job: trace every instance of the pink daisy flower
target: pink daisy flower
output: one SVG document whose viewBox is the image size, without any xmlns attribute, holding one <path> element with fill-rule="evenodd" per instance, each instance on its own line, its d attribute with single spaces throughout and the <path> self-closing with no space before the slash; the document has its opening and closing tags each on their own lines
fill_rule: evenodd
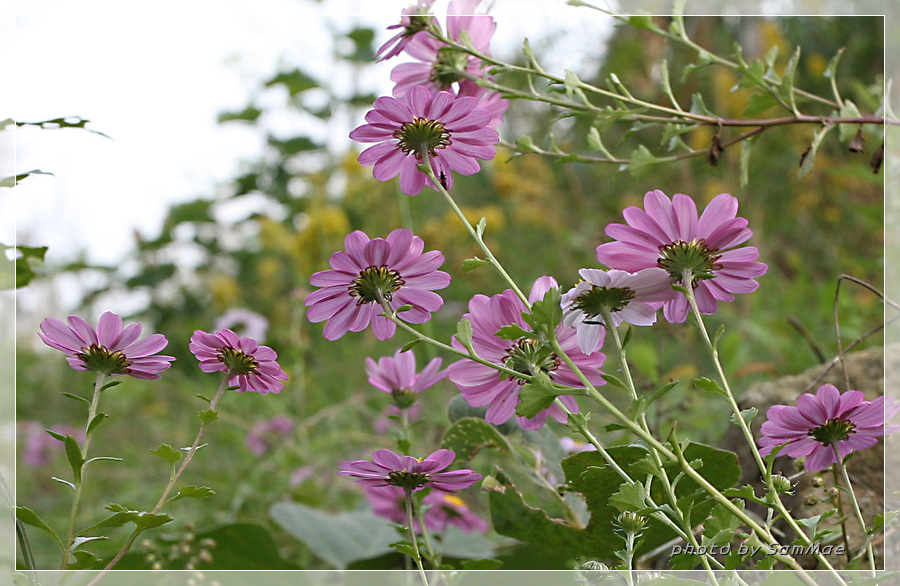
<svg viewBox="0 0 900 586">
<path fill-rule="evenodd" d="M 576 329 L 579 348 L 585 353 L 589 353 L 597 347 L 604 334 L 602 308 L 610 310 L 615 327 L 624 321 L 639 326 L 648 326 L 655 323 L 658 306 L 651 303 L 669 301 L 677 296 L 667 271 L 657 268 L 651 268 L 632 273 L 618 270 L 580 269 L 579 273 L 583 280 L 562 296 L 563 324 Z"/>
<path fill-rule="evenodd" d="M 322 288 L 310 294 L 305 301 L 308 319 L 314 323 L 329 320 L 322 332 L 326 339 L 336 340 L 349 331 L 358 332 L 372 324 L 374 335 L 382 341 L 395 335 L 396 326 L 391 320 L 380 315 L 384 310 L 383 304 L 388 304 L 395 310 L 404 305 L 413 306 L 401 314 L 403 319 L 411 323 L 423 323 L 429 320 L 432 313 L 442 306 L 444 300 L 432 290 L 445 288 L 450 283 L 450 275 L 438 269 L 445 259 L 439 251 L 430 251 L 423 254 L 424 242 L 409 230 L 397 228 L 385 238 L 371 239 L 362 231 L 354 231 L 345 238 L 345 251 L 334 252 L 330 260 L 331 270 L 320 271 L 310 277 L 311 284 Z"/>
<path fill-rule="evenodd" d="M 433 358 L 420 373 L 416 373 L 416 358 L 412 351 L 403 352 L 399 350 L 391 357 L 382 357 L 377 362 L 370 358 L 366 358 L 366 370 L 369 382 L 380 390 L 391 394 L 398 407 L 407 408 L 414 403 L 418 394 L 431 387 L 447 376 L 447 370 L 440 370 L 442 358 Z"/>
<path fill-rule="evenodd" d="M 440 472 L 451 464 L 455 458 L 455 454 L 452 450 L 439 449 L 423 459 L 419 459 L 409 456 L 401 456 L 388 449 L 380 449 L 372 453 L 372 461 L 364 460 L 342 462 L 340 475 L 357 478 L 357 482 L 365 486 L 396 486 L 414 491 L 426 487 L 447 492 L 452 492 L 466 488 L 481 478 L 481 474 L 468 470 Z"/>
<path fill-rule="evenodd" d="M 473 326 L 473 347 L 477 355 L 490 362 L 530 375 L 543 371 L 556 383 L 581 389 L 581 382 L 568 366 L 548 347 L 533 338 L 525 337 L 514 340 L 504 339 L 496 334 L 507 325 L 528 329 L 522 315 L 528 309 L 513 291 L 509 289 L 491 298 L 478 294 L 469 301 L 469 313 L 464 315 Z M 514 415 L 519 399 L 519 390 L 524 383 L 522 379 L 507 376 L 488 366 L 465 359 L 448 366 L 449 377 L 458 387 L 469 405 L 474 407 L 489 406 L 485 415 L 486 421 L 496 425 L 504 423 Z M 600 370 L 605 357 L 599 350 L 603 338 L 602 334 L 590 352 L 583 352 L 579 347 L 574 330 L 561 324 L 555 329 L 560 346 L 594 385 L 604 385 Z M 558 405 L 554 404 L 531 418 L 517 416 L 517 421 L 523 429 L 534 430 L 543 426 L 548 416 L 564 423 L 568 418 Z M 534 283 L 528 299 L 532 303 L 542 299 L 547 291 L 558 286 L 553 277 L 541 277 Z M 563 395 L 558 398 L 572 412 L 578 412 L 578 406 L 573 396 Z M 453 345 L 462 350 L 462 344 L 454 338 Z"/>
<path fill-rule="evenodd" d="M 451 90 L 453 84 L 469 77 L 484 77 L 484 67 L 480 60 L 464 52 L 449 48 L 440 41 L 429 35 L 416 35 L 405 47 L 405 52 L 418 61 L 417 63 L 406 63 L 396 66 L 391 73 L 391 78 L 396 84 L 392 94 L 397 97 L 405 96 L 412 88 L 419 86 L 427 86 L 433 91 Z M 447 25 L 447 37 L 461 43 L 461 33 L 465 31 L 474 48 L 481 54 L 490 54 L 490 42 L 497 25 L 493 18 L 486 14 L 476 14 L 475 9 L 481 0 L 453 0 L 448 4 Z M 435 21 L 434 26 L 441 30 Z"/>
<path fill-rule="evenodd" d="M 429 13 L 435 0 L 419 0 L 416 4 L 410 5 L 402 11 L 400 24 L 389 26 L 387 30 L 403 29 L 386 42 L 376 51 L 375 58 L 380 62 L 395 56 L 402 52 L 406 47 L 419 33 L 424 32 L 433 20 L 433 16 Z"/>
<path fill-rule="evenodd" d="M 450 524 L 468 533 L 475 531 L 485 533 L 488 528 L 487 523 L 471 511 L 462 499 L 455 495 L 439 491 L 432 491 L 422 500 L 425 508 L 424 517 L 426 528 L 432 532 L 443 533 Z M 393 523 L 403 525 L 407 524 L 407 518 L 404 489 L 398 486 L 364 486 L 365 497 L 372 507 L 373 513 Z M 416 519 L 416 533 L 422 532 Z"/>
<path fill-rule="evenodd" d="M 66 354 L 66 358 L 73 369 L 111 375 L 127 375 L 140 379 L 159 379 L 158 373 L 169 368 L 174 357 L 156 354 L 169 344 L 163 334 L 154 334 L 138 341 L 142 328 L 141 324 L 129 324 L 126 328 L 121 317 L 111 312 L 106 312 L 99 318 L 97 329 L 92 328 L 82 317 L 72 316 L 67 317 L 68 326 L 56 318 L 47 318 L 42 321 L 38 335 L 45 344 Z"/>
<path fill-rule="evenodd" d="M 766 456 L 777 446 L 787 444 L 777 455 L 795 458 L 805 457 L 804 467 L 811 471 L 820 471 L 842 460 L 852 452 L 869 448 L 876 445 L 878 437 L 897 431 L 900 427 L 896 425 L 885 426 L 885 422 L 895 416 L 900 410 L 900 404 L 887 397 L 879 397 L 872 401 L 864 400 L 862 393 L 853 389 L 841 394 L 834 385 L 826 384 L 820 387 L 815 395 L 808 393 L 799 398 L 796 406 L 774 405 L 767 410 L 767 421 L 762 424 L 761 431 L 763 436 L 759 441 L 761 455 Z"/>
<path fill-rule="evenodd" d="M 477 159 L 488 160 L 494 157 L 499 136 L 496 130 L 488 126 L 492 116 L 488 111 L 477 108 L 478 100 L 472 97 L 458 98 L 449 92 L 430 93 L 425 87 L 417 87 L 401 98 L 383 97 L 376 99 L 373 109 L 366 114 L 367 124 L 359 126 L 350 133 L 350 138 L 357 141 L 379 143 L 364 150 L 357 158 L 362 165 L 373 165 L 373 177 L 384 182 L 400 174 L 401 191 L 409 195 L 417 195 L 430 180 L 416 167 L 427 157 L 435 175 L 448 191 L 452 186 L 452 170 L 470 176 L 481 169 Z"/>
<path fill-rule="evenodd" d="M 294 421 L 283 415 L 278 415 L 273 418 L 256 423 L 246 437 L 245 442 L 247 446 L 254 455 L 258 457 L 262 456 L 272 450 L 275 444 L 282 441 L 289 436 L 294 429 Z"/>
<path fill-rule="evenodd" d="M 758 284 L 754 279 L 767 271 L 765 263 L 757 262 L 758 250 L 754 247 L 735 248 L 752 237 L 747 220 L 736 216 L 739 201 L 729 194 L 720 194 L 711 201 L 699 218 L 694 201 L 687 195 L 675 194 L 671 200 L 658 189 L 645 194 L 644 210 L 633 206 L 625 209 L 623 215 L 628 225 L 614 223 L 607 226 L 605 233 L 618 241 L 601 244 L 596 250 L 598 260 L 609 267 L 633 272 L 652 267 L 664 268 L 675 282 L 680 284 L 685 270 L 690 270 L 693 276 L 694 293 L 701 313 L 710 314 L 717 310 L 719 301 L 733 302 L 735 293 L 748 293 L 757 289 Z M 666 302 L 663 307 L 665 319 L 673 323 L 684 322 L 690 310 L 687 300 L 683 295 Z"/>
<path fill-rule="evenodd" d="M 211 334 L 197 329 L 191 339 L 189 348 L 199 361 L 201 370 L 208 373 L 219 371 L 228 373 L 230 377 L 228 384 L 238 387 L 238 392 L 279 393 L 288 377 L 276 361 L 277 355 L 271 348 L 259 345 L 253 338 L 239 336 L 229 329 L 222 329 Z"/>
</svg>

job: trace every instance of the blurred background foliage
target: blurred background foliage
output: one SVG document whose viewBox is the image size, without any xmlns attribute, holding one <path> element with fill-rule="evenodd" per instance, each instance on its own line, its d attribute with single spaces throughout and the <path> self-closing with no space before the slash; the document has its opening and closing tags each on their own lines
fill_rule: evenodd
<svg viewBox="0 0 900 586">
<path fill-rule="evenodd" d="M 171 208 L 157 235 L 137 235 L 132 255 L 118 267 L 68 268 L 74 274 L 89 272 L 96 287 L 84 295 L 81 315 L 100 315 L 111 295 L 132 295 L 146 302 L 130 319 L 142 321 L 171 340 L 166 351 L 179 359 L 157 383 L 133 380 L 105 394 L 103 408 L 111 417 L 98 432 L 97 455 L 125 456 L 125 464 L 102 463 L 92 470 L 83 514 L 100 516 L 109 494 L 130 507 L 146 506 L 164 486 L 166 466 L 161 460 L 137 467 L 160 442 L 187 446 L 197 430 L 196 411 L 203 407 L 193 393 L 211 393 L 218 381 L 200 372 L 186 346 L 194 329 L 211 330 L 216 319 L 231 308 L 246 308 L 265 316 L 271 323 L 264 343 L 273 347 L 291 380 L 279 396 L 229 394 L 221 404 L 222 419 L 207 437 L 210 445 L 199 453 L 183 482 L 209 485 L 218 493 L 213 502 L 179 501 L 170 512 L 178 521 L 160 530 L 161 535 L 201 533 L 215 526 L 248 521 L 267 527 L 274 537 L 280 557 L 299 568 L 322 568 L 330 565 L 268 518 L 270 504 L 288 499 L 332 512 L 365 507 L 356 484 L 336 475 L 339 463 L 394 444 L 382 427 L 390 398 L 367 384 L 363 358 L 386 356 L 408 341 L 403 335 L 381 343 L 368 331 L 328 342 L 321 336 L 322 324 L 307 323 L 303 303 L 311 273 L 328 268 L 328 259 L 351 229 L 382 237 L 395 227 L 408 227 L 445 255 L 452 283 L 442 294 L 446 304 L 424 328 L 447 341 L 472 294 L 498 294 L 502 282 L 487 268 L 463 274 L 459 265 L 477 251 L 442 200 L 428 190 L 416 197 L 403 196 L 396 181 L 378 182 L 355 161 L 359 149 L 341 153 L 325 145 L 334 120 L 359 124 L 375 97 L 369 88 L 338 89 L 308 75 L 299 64 L 288 64 L 259 89 L 259 98 L 241 111 L 221 113 L 222 124 L 246 124 L 268 137 L 268 151 L 258 160 L 245 162 L 230 183 Z M 640 177 L 611 166 L 565 163 L 503 150 L 475 176 L 456 178 L 453 192 L 472 222 L 487 218 L 487 242 L 512 276 L 526 289 L 539 275 L 553 275 L 564 287 L 576 282 L 578 268 L 598 266 L 594 254 L 608 222 L 621 221 L 622 207 L 641 204 L 645 191 L 691 194 L 701 206 L 722 191 L 737 195 L 768 271 L 755 294 L 741 295 L 709 319 L 709 328 L 728 324 L 720 349 L 737 395 L 755 381 L 796 373 L 838 353 L 832 318 L 837 278 L 846 273 L 880 288 L 883 274 L 883 174 L 873 172 L 868 163 L 881 142 L 881 128 L 865 128 L 865 153 L 851 153 L 833 132 L 820 149 L 812 173 L 798 179 L 798 165 L 815 129 L 787 125 L 755 137 L 747 186 L 740 187 L 740 145 L 723 152 L 716 167 L 699 158 L 654 167 Z M 883 44 L 881 17 L 739 18 L 687 17 L 691 37 L 712 52 L 729 55 L 738 42 L 749 60 L 778 45 L 780 69 L 797 46 L 802 48 L 796 86 L 830 96 L 824 66 L 844 46 L 836 83 L 866 113 L 880 108 Z M 739 119 L 747 105 L 747 91 L 733 90 L 738 77 L 724 68 L 707 67 L 679 77 L 696 57 L 647 32 L 620 25 L 607 46 L 593 46 L 595 70 L 578 73 L 583 80 L 600 84 L 613 71 L 637 97 L 665 102 L 659 83 L 659 60 L 667 59 L 677 98 L 685 104 L 698 92 L 713 112 Z M 689 379 L 712 372 L 692 327 L 662 323 L 636 332 L 629 348 L 640 386 L 651 389 L 673 378 L 684 381 L 653 412 L 651 424 L 662 429 L 677 418 L 682 435 L 716 445 L 725 431 L 725 409 L 692 387 Z M 24 348 L 18 352 L 18 420 L 49 428 L 83 420 L 82 406 L 61 396 L 61 392 L 89 393 L 90 377 L 70 372 L 63 359 Z M 536 144 L 547 144 L 550 136 L 567 152 L 586 149 L 586 125 L 542 105 L 520 101 L 511 104 L 500 136 L 509 143 L 529 134 Z M 65 458 L 57 451 L 45 466 L 18 468 L 18 496 L 53 524 L 64 525 L 70 496 L 49 476 L 65 476 Z M 414 453 L 423 455 L 436 447 L 447 424 L 446 405 L 459 392 L 447 380 L 421 396 L 421 417 L 412 431 Z M 844 346 L 882 322 L 882 303 L 863 288 L 845 286 L 838 304 Z M 357 70 L 371 64 L 375 30 L 335 30 L 334 67 Z M 255 424 L 278 414 L 290 417 L 296 428 L 262 456 L 253 455 L 244 439 Z M 605 144 L 627 153 L 643 143 L 654 150 L 660 143 L 660 129 L 611 126 L 602 135 Z M 510 549 L 505 569 L 564 566 L 566 559 L 547 560 Z M 56 564 L 49 540 L 34 534 L 39 563 Z M 713 137 L 709 128 L 683 136 L 690 147 L 704 148 Z M 279 123 L 289 116 L 311 131 L 284 137 Z M 486 501 L 470 490 L 471 507 L 486 517 Z M 469 465 L 487 473 L 491 458 L 479 456 Z M 416 346 L 420 368 L 435 352 Z M 183 567 L 184 559 L 156 557 L 160 563 Z M 119 546 L 116 540 L 96 546 L 100 555 Z M 157 543 L 131 560 L 139 568 Z M 525 82 L 509 75 L 498 81 L 509 86 Z M 602 413 L 592 414 L 598 429 L 607 421 Z M 861 347 L 882 343 L 876 334 Z M 613 431 L 606 441 L 625 441 Z M 538 56 L 543 44 L 531 39 Z"/>
</svg>

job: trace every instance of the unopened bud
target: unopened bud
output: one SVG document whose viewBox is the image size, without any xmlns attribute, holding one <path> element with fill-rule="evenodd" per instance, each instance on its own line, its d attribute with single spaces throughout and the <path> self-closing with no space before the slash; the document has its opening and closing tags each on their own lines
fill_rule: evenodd
<svg viewBox="0 0 900 586">
<path fill-rule="evenodd" d="M 791 493 L 793 486 L 790 480 L 782 475 L 773 475 L 772 480 L 772 484 L 774 489 L 776 493 L 780 494 Z"/>
<path fill-rule="evenodd" d="M 627 534 L 635 535 L 639 534 L 644 527 L 645 523 L 645 518 L 633 512 L 627 511 L 619 515 L 616 522 L 620 529 Z"/>
</svg>

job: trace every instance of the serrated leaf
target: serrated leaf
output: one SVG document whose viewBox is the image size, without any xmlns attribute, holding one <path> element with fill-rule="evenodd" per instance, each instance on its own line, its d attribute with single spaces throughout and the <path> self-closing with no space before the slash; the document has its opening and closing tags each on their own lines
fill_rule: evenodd
<svg viewBox="0 0 900 586">
<path fill-rule="evenodd" d="M 523 319 L 537 330 L 545 328 L 549 331 L 553 331 L 562 319 L 561 296 L 559 287 L 553 287 L 546 292 L 542 300 L 537 301 L 532 304 L 532 310 L 530 315 L 523 312 Z"/>
<path fill-rule="evenodd" d="M 567 97 L 571 98 L 573 94 L 577 91 L 580 84 L 580 80 L 574 72 L 570 70 L 565 70 L 564 85 Z"/>
<path fill-rule="evenodd" d="M 179 461 L 182 457 L 181 453 L 176 450 L 169 445 L 164 443 L 154 450 L 150 450 L 151 453 L 167 461 L 171 465 L 173 465 Z"/>
<path fill-rule="evenodd" d="M 636 179 L 640 179 L 644 177 L 656 166 L 662 161 L 655 156 L 643 145 L 638 145 L 640 146 L 631 153 L 627 168 L 631 176 Z"/>
<path fill-rule="evenodd" d="M 21 522 L 38 528 L 48 533 L 58 545 L 61 550 L 65 550 L 65 547 L 60 539 L 48 524 L 46 524 L 34 511 L 27 507 L 21 506 L 16 506 L 14 507 L 16 518 Z"/>
<path fill-rule="evenodd" d="M 755 117 L 774 107 L 779 106 L 781 104 L 776 97 L 767 91 L 761 91 L 751 95 L 748 100 L 747 105 L 743 113 L 747 117 Z"/>
<path fill-rule="evenodd" d="M 633 511 L 637 511 L 645 507 L 647 493 L 645 487 L 639 483 L 621 483 L 618 491 L 611 496 L 608 503 L 621 512 Z"/>
<path fill-rule="evenodd" d="M 738 86 L 742 88 L 751 88 L 755 87 L 766 88 L 765 75 L 766 67 L 762 60 L 757 59 L 741 70 L 741 76 L 738 82 Z"/>
<path fill-rule="evenodd" d="M 466 259 L 462 262 L 461 268 L 462 272 L 471 272 L 487 264 L 490 264 L 490 261 L 476 257 L 472 258 Z"/>
<path fill-rule="evenodd" d="M 509 340 L 520 340 L 518 339 L 533 337 L 533 332 L 528 331 L 515 324 L 508 325 L 501 328 L 496 332 L 496 336 L 502 339 Z"/>
<path fill-rule="evenodd" d="M 175 501 L 184 498 L 208 498 L 217 494 L 210 487 L 200 486 L 184 486 L 176 494 L 165 501 L 167 503 Z"/>
<path fill-rule="evenodd" d="M 694 379 L 693 382 L 697 387 L 701 389 L 719 394 L 726 397 L 728 396 L 727 394 L 720 386 L 716 381 L 709 379 L 705 377 L 699 377 L 701 378 Z"/>
<path fill-rule="evenodd" d="M 532 377 L 532 381 L 522 386 L 519 393 L 519 402 L 516 406 L 516 414 L 522 417 L 531 418 L 535 417 L 538 413 L 551 406 L 558 395 L 557 391 L 553 388 L 552 381 L 545 372 L 541 371 Z"/>
<path fill-rule="evenodd" d="M 730 543 L 743 522 L 721 503 L 715 506 L 710 515 L 704 522 L 704 543 L 711 545 L 724 545 Z M 733 500 L 732 503 L 743 511 L 745 503 L 741 500 Z"/>
<path fill-rule="evenodd" d="M 134 520 L 134 518 L 138 515 L 138 511 L 118 511 L 117 512 L 96 524 L 82 530 L 75 534 L 76 536 L 80 536 L 86 533 L 94 532 L 98 529 L 110 527 L 121 527 Z"/>
<path fill-rule="evenodd" d="M 199 412 L 198 417 L 204 425 L 208 425 L 215 421 L 219 418 L 218 412 L 212 409 L 207 409 Z"/>
</svg>

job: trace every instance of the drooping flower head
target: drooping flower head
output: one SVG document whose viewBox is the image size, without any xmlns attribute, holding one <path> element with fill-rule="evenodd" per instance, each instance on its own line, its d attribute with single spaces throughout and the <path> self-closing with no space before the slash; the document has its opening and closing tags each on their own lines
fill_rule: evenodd
<svg viewBox="0 0 900 586">
<path fill-rule="evenodd" d="M 487 523 L 470 510 L 459 496 L 440 491 L 433 491 L 423 498 L 425 526 L 430 532 L 443 533 L 450 524 L 468 533 L 475 531 L 485 533 L 488 528 Z M 373 513 L 395 524 L 406 524 L 407 518 L 404 490 L 398 486 L 364 486 L 365 497 L 372 507 Z M 417 533 L 422 533 L 417 518 L 414 526 Z"/>
<path fill-rule="evenodd" d="M 126 327 L 119 315 L 106 311 L 99 319 L 97 329 L 92 328 L 82 317 L 72 316 L 67 317 L 68 326 L 56 318 L 47 318 L 42 321 L 38 335 L 47 345 L 66 354 L 67 361 L 73 369 L 111 375 L 126 375 L 141 379 L 158 379 L 158 373 L 169 368 L 174 357 L 156 354 L 169 343 L 162 334 L 153 334 L 138 341 L 142 328 L 141 324 L 130 324 Z"/>
<path fill-rule="evenodd" d="M 361 231 L 353 231 L 345 239 L 345 251 L 334 252 L 330 260 L 331 270 L 320 271 L 310 277 L 311 284 L 322 288 L 310 294 L 305 301 L 308 319 L 315 323 L 329 320 L 322 333 L 328 340 L 336 340 L 349 331 L 358 332 L 372 324 L 374 335 L 382 341 L 395 335 L 396 326 L 391 320 L 379 314 L 384 313 L 383 303 L 388 304 L 395 310 L 404 305 L 413 306 L 398 316 L 409 323 L 424 323 L 443 305 L 443 299 L 432 290 L 445 288 L 450 283 L 450 275 L 437 269 L 443 264 L 444 256 L 438 251 L 423 252 L 424 242 L 407 229 L 396 229 L 385 238 L 370 238 Z"/>
<path fill-rule="evenodd" d="M 199 361 L 201 370 L 208 373 L 219 371 L 230 374 L 229 385 L 238 387 L 238 392 L 279 393 L 288 377 L 276 361 L 277 355 L 270 347 L 259 345 L 253 338 L 239 336 L 230 330 L 224 329 L 212 333 L 196 330 L 191 338 L 189 348 Z"/>
<path fill-rule="evenodd" d="M 387 30 L 401 29 L 396 35 L 384 43 L 377 51 L 375 56 L 380 62 L 395 56 L 402 52 L 415 37 L 426 30 L 433 21 L 433 17 L 430 12 L 434 0 L 418 0 L 418 2 L 407 7 L 401 12 L 401 20 L 399 24 L 389 26 Z"/>
<path fill-rule="evenodd" d="M 405 52 L 419 62 L 396 65 L 391 74 L 391 78 L 396 84 L 393 93 L 395 97 L 405 96 L 413 87 L 425 86 L 434 91 L 444 91 L 451 90 L 454 83 L 460 82 L 468 76 L 478 77 L 486 77 L 485 67 L 481 60 L 457 49 L 449 47 L 429 34 L 415 36 L 405 47 Z M 475 9 L 481 0 L 454 0 L 449 3 L 447 13 L 447 37 L 461 43 L 463 42 L 462 34 L 464 31 L 476 52 L 490 54 L 490 42 L 497 25 L 493 18 L 486 14 L 475 13 Z M 440 31 L 439 26 L 435 21 L 434 26 Z"/>
<path fill-rule="evenodd" d="M 736 217 L 739 201 L 729 194 L 720 194 L 711 201 L 699 218 L 694 201 L 687 195 L 675 194 L 671 200 L 658 189 L 645 194 L 643 210 L 634 206 L 626 208 L 623 213 L 627 225 L 615 223 L 608 225 L 605 231 L 607 235 L 617 240 L 597 246 L 597 257 L 600 262 L 612 268 L 629 271 L 658 267 L 667 271 L 674 282 L 681 283 L 686 270 L 690 271 L 695 295 L 700 313 L 711 314 L 717 310 L 719 301 L 733 302 L 735 293 L 747 293 L 757 289 L 758 284 L 754 279 L 766 273 L 767 265 L 756 261 L 759 251 L 754 247 L 736 247 L 752 237 L 745 218 Z M 665 319 L 673 323 L 684 322 L 689 311 L 688 302 L 682 294 L 663 305 Z"/>
<path fill-rule="evenodd" d="M 452 170 L 470 176 L 481 169 L 477 159 L 489 160 L 494 157 L 499 136 L 496 130 L 488 126 L 492 116 L 488 111 L 477 108 L 478 99 L 471 97 L 459 98 L 449 92 L 431 93 L 423 87 L 417 87 L 401 98 L 383 96 L 375 100 L 374 107 L 366 115 L 367 124 L 359 126 L 350 133 L 350 138 L 357 141 L 378 143 L 364 150 L 357 158 L 362 165 L 373 165 L 373 177 L 384 182 L 400 174 L 401 191 L 409 195 L 417 195 L 426 184 L 432 184 L 425 174 L 416 167 L 426 159 L 439 180 L 448 191 L 452 186 Z"/>
<path fill-rule="evenodd" d="M 507 367 L 523 374 L 533 375 L 543 371 L 554 382 L 579 388 L 583 385 L 570 367 L 554 353 L 552 349 L 536 339 L 529 337 L 508 339 L 497 334 L 506 326 L 528 327 L 521 314 L 527 310 L 524 304 L 511 289 L 491 297 L 476 295 L 469 301 L 469 312 L 463 316 L 471 322 L 473 329 L 473 346 L 478 356 L 492 363 Z M 486 422 L 498 425 L 510 419 L 514 414 L 524 380 L 504 374 L 488 366 L 464 359 L 448 366 L 449 377 L 458 387 L 469 405 L 474 407 L 489 406 L 485 415 Z M 594 385 L 604 384 L 599 371 L 606 356 L 598 351 L 602 344 L 602 333 L 595 346 L 585 353 L 580 349 L 573 329 L 560 324 L 556 327 L 556 335 L 561 347 L 565 352 Z M 568 420 L 565 413 L 558 405 L 554 404 L 531 418 L 517 417 L 518 423 L 525 429 L 533 430 L 543 426 L 548 415 L 561 422 Z M 529 298 L 530 303 L 543 299 L 547 291 L 558 286 L 553 277 L 542 277 L 534 283 Z M 558 398 L 571 412 L 578 412 L 578 405 L 572 396 L 563 395 Z M 454 338 L 453 345 L 463 350 L 462 344 Z"/>
<path fill-rule="evenodd" d="M 404 352 L 397 350 L 392 357 L 382 357 L 377 362 L 370 358 L 366 358 L 366 370 L 369 382 L 380 390 L 391 394 L 398 407 L 407 408 L 413 404 L 418 394 L 445 378 L 447 374 L 447 370 L 440 370 L 442 358 L 433 358 L 420 373 L 416 373 L 416 359 L 412 350 Z"/>
<path fill-rule="evenodd" d="M 354 477 L 363 486 L 396 486 L 414 491 L 427 487 L 446 492 L 454 492 L 468 487 L 481 478 L 481 474 L 468 470 L 461 470 L 441 472 L 451 464 L 455 458 L 455 454 L 452 450 L 439 449 L 423 459 L 418 459 L 411 456 L 401 456 L 388 449 L 380 449 L 372 453 L 372 461 L 364 460 L 342 462 L 340 475 Z"/>
<path fill-rule="evenodd" d="M 579 269 L 582 280 L 562 296 L 562 305 L 564 313 L 563 323 L 567 326 L 576 328 L 579 347 L 584 353 L 590 353 L 596 347 L 604 332 L 602 312 L 605 307 L 610 313 L 616 327 L 624 321 L 634 325 L 647 326 L 655 323 L 658 306 L 650 303 L 669 301 L 676 296 L 668 272 L 658 268 L 650 268 L 633 273 L 613 269 L 608 271 L 593 269 Z"/>
<path fill-rule="evenodd" d="M 877 443 L 877 438 L 900 429 L 898 425 L 885 426 L 885 422 L 897 414 L 900 409 L 900 403 L 895 402 L 889 397 L 879 397 L 872 401 L 865 400 L 862 392 L 850 390 L 842 394 L 834 385 L 825 384 L 818 389 L 815 395 L 808 393 L 799 398 L 796 406 L 774 405 L 767 410 L 767 420 L 761 426 L 760 455 L 767 456 L 777 446 L 787 444 L 777 455 L 795 458 L 805 457 L 804 467 L 811 471 L 820 471 L 842 460 L 852 452 L 872 447 Z"/>
</svg>

